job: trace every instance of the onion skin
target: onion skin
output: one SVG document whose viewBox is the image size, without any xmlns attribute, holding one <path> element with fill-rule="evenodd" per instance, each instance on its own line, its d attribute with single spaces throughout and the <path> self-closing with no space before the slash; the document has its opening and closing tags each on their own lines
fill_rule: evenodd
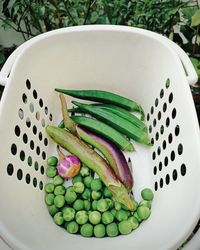
<svg viewBox="0 0 200 250">
<path fill-rule="evenodd" d="M 107 160 L 110 166 L 111 166 L 115 173 L 117 177 L 124 185 L 126 187 L 128 191 L 132 191 L 131 190 L 133 186 L 133 178 L 130 169 L 126 160 L 123 154 L 119 148 L 113 143 L 105 138 L 104 138 L 96 133 L 91 131 L 80 125 L 76 125 L 76 130 L 80 138 L 84 140 L 86 142 L 98 149 L 104 156 Z"/>
<path fill-rule="evenodd" d="M 83 163 L 98 174 L 100 178 L 109 189 L 112 193 L 114 199 L 119 202 L 125 205 L 129 210 L 133 211 L 135 208 L 135 204 L 129 195 L 127 190 L 123 184 L 119 181 L 115 174 L 113 170 L 108 164 L 101 156 L 85 143 L 80 139 L 64 129 L 48 125 L 46 129 L 47 134 L 59 145 L 64 148 L 72 154 L 78 157 L 82 163 Z"/>
<path fill-rule="evenodd" d="M 68 155 L 70 156 L 65 156 L 59 160 L 58 166 L 57 167 L 58 173 L 61 177 L 65 179 L 72 178 L 78 174 L 80 170 L 80 165 L 81 165 L 80 161 L 77 157 L 73 155 Z"/>
</svg>

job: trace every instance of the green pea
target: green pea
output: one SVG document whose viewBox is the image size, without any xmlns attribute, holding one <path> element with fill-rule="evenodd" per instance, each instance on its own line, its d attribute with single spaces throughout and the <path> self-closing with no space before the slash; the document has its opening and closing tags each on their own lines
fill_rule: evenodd
<svg viewBox="0 0 200 250">
<path fill-rule="evenodd" d="M 105 186 L 103 193 L 104 197 L 109 198 L 113 197 L 112 196 L 112 194 L 110 190 L 106 187 Z"/>
<path fill-rule="evenodd" d="M 53 216 L 59 211 L 57 207 L 53 204 L 54 205 L 49 206 L 48 209 L 50 215 Z"/>
<path fill-rule="evenodd" d="M 103 238 L 105 236 L 106 232 L 105 226 L 102 224 L 97 224 L 99 225 L 95 225 L 94 228 L 94 236 L 98 238 Z"/>
<path fill-rule="evenodd" d="M 133 216 L 131 217 L 127 220 L 131 223 L 132 227 L 133 230 L 137 228 L 139 225 L 139 223 L 137 219 Z"/>
<path fill-rule="evenodd" d="M 141 195 L 143 199 L 149 201 L 153 200 L 154 196 L 154 195 L 151 189 L 150 188 L 146 188 L 142 190 Z"/>
<path fill-rule="evenodd" d="M 64 182 L 64 180 L 61 176 L 57 175 L 56 175 L 53 180 L 53 182 L 55 186 L 62 185 Z"/>
<path fill-rule="evenodd" d="M 96 211 L 92 211 L 89 215 L 89 220 L 91 223 L 95 225 L 100 223 L 101 219 L 101 215 L 100 212 Z"/>
<path fill-rule="evenodd" d="M 94 191 L 98 191 L 102 190 L 102 183 L 100 179 L 93 179 L 91 183 L 91 189 Z"/>
<path fill-rule="evenodd" d="M 45 195 L 45 203 L 48 205 L 53 205 L 54 204 L 54 200 L 55 196 L 53 193 L 49 193 Z"/>
<path fill-rule="evenodd" d="M 104 199 L 107 201 L 109 209 L 112 209 L 114 207 L 114 203 L 111 199 L 107 198 Z"/>
<path fill-rule="evenodd" d="M 81 176 L 79 175 L 75 175 L 77 176 L 73 177 L 72 182 L 72 184 L 75 184 L 77 182 L 82 182 L 83 180 Z"/>
<path fill-rule="evenodd" d="M 110 211 L 113 215 L 115 218 L 117 210 L 113 209 L 110 210 Z"/>
<path fill-rule="evenodd" d="M 90 201 L 86 200 L 83 201 L 84 205 L 84 209 L 87 211 L 89 211 L 91 209 L 91 205 Z"/>
<path fill-rule="evenodd" d="M 57 173 L 57 169 L 55 167 L 49 166 L 46 168 L 46 175 L 51 178 L 55 177 Z"/>
<path fill-rule="evenodd" d="M 73 184 L 73 188 L 76 193 L 83 193 L 85 187 L 83 183 L 81 182 L 77 182 Z"/>
<path fill-rule="evenodd" d="M 64 195 L 66 190 L 65 191 L 65 187 L 61 185 L 57 186 L 56 185 L 54 192 L 55 195 Z"/>
<path fill-rule="evenodd" d="M 139 203 L 139 206 L 147 206 L 150 210 L 151 208 L 152 201 L 151 203 L 151 201 L 143 200 Z"/>
<path fill-rule="evenodd" d="M 85 224 L 86 222 L 87 224 L 88 219 L 88 215 L 86 211 L 82 210 L 80 211 L 78 211 L 75 216 L 76 222 L 81 225 Z"/>
<path fill-rule="evenodd" d="M 62 212 L 58 212 L 54 215 L 54 219 L 53 217 L 55 224 L 60 225 L 62 225 L 64 221 L 62 214 Z"/>
<path fill-rule="evenodd" d="M 49 157 L 47 160 L 47 164 L 50 166 L 57 166 L 58 161 L 57 157 L 53 156 Z"/>
<path fill-rule="evenodd" d="M 91 196 L 93 200 L 97 200 L 101 198 L 101 192 L 96 191 L 92 191 Z"/>
<path fill-rule="evenodd" d="M 53 183 L 47 183 L 45 186 L 45 191 L 48 193 L 52 193 L 53 192 L 55 187 Z"/>
<path fill-rule="evenodd" d="M 91 175 L 90 174 L 90 169 L 86 166 L 83 164 L 80 170 L 80 175 L 83 177 Z"/>
<path fill-rule="evenodd" d="M 112 223 L 114 219 L 114 218 L 113 214 L 109 211 L 105 211 L 102 215 L 102 222 L 107 225 L 108 224 Z"/>
<path fill-rule="evenodd" d="M 93 179 L 91 176 L 86 176 L 83 180 L 84 183 L 86 187 L 90 188 L 91 187 L 91 183 Z"/>
<path fill-rule="evenodd" d="M 128 211 L 128 208 L 123 204 L 121 204 L 121 208 L 124 210 Z"/>
<path fill-rule="evenodd" d="M 77 198 L 77 194 L 71 189 L 69 190 L 67 190 L 65 194 L 65 199 L 68 204 L 70 204 L 74 202 Z"/>
<path fill-rule="evenodd" d="M 117 224 L 114 222 L 112 223 L 107 225 L 106 228 L 106 232 L 109 237 L 114 237 L 118 235 L 119 233 Z"/>
<path fill-rule="evenodd" d="M 120 210 L 122 207 L 121 208 L 121 203 L 120 203 L 116 201 L 115 200 L 114 206 L 116 210 Z"/>
<path fill-rule="evenodd" d="M 137 212 L 134 212 L 133 216 L 137 219 L 139 223 L 143 220 L 139 217 L 139 216 Z"/>
<path fill-rule="evenodd" d="M 82 198 L 87 200 L 90 199 L 91 193 L 91 191 L 87 188 L 86 187 L 82 194 Z"/>
<path fill-rule="evenodd" d="M 127 211 L 120 209 L 122 210 L 118 210 L 116 213 L 115 218 L 120 222 L 128 219 L 128 215 Z"/>
<path fill-rule="evenodd" d="M 84 237 L 91 237 L 93 234 L 93 226 L 91 224 L 87 223 L 83 225 L 82 225 L 80 230 L 80 234 Z"/>
<path fill-rule="evenodd" d="M 66 192 L 70 191 L 74 191 L 73 186 L 69 186 L 66 188 Z"/>
<path fill-rule="evenodd" d="M 108 208 L 108 204 L 106 200 L 104 199 L 100 199 L 99 201 L 98 199 L 97 206 L 97 210 L 101 211 L 99 212 L 104 212 L 108 210 L 109 206 Z"/>
<path fill-rule="evenodd" d="M 77 211 L 85 209 L 84 208 L 84 204 L 83 200 L 79 199 L 75 200 L 75 202 L 73 204 L 73 208 Z"/>
<path fill-rule="evenodd" d="M 130 234 L 132 230 L 132 225 L 130 221 L 126 220 L 122 221 L 118 224 L 118 226 L 119 232 L 124 235 Z"/>
<path fill-rule="evenodd" d="M 140 218 L 140 219 L 145 220 L 149 217 L 151 212 L 149 208 L 145 206 L 139 206 L 137 210 L 137 213 Z"/>
<path fill-rule="evenodd" d="M 92 203 L 92 208 L 93 210 L 97 210 L 97 200 L 94 200 Z"/>
<path fill-rule="evenodd" d="M 57 195 L 54 199 L 54 203 L 57 208 L 60 208 L 64 206 L 65 202 L 65 197 L 62 195 Z"/>
<path fill-rule="evenodd" d="M 66 228 L 67 232 L 71 234 L 76 234 L 78 232 L 79 228 L 79 226 L 76 221 L 72 221 L 68 223 L 67 222 Z"/>
<path fill-rule="evenodd" d="M 69 207 L 67 207 L 63 212 L 63 217 L 65 221 L 70 221 L 74 219 L 75 215 L 75 210 L 73 208 Z"/>
</svg>

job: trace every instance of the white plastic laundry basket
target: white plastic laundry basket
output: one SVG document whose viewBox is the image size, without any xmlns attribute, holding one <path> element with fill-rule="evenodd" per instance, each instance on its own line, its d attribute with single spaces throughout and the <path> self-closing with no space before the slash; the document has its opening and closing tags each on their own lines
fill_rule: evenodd
<svg viewBox="0 0 200 250">
<path fill-rule="evenodd" d="M 0 236 L 14 249 L 36 249 L 43 250 L 66 249 L 125 250 L 166 250 L 178 248 L 190 234 L 198 221 L 200 214 L 200 198 L 199 194 L 200 186 L 200 140 L 198 123 L 192 98 L 188 84 L 196 81 L 196 74 L 186 54 L 169 40 L 151 32 L 139 29 L 116 26 L 86 26 L 62 29 L 44 34 L 32 39 L 16 51 L 6 63 L 0 75 L 0 83 L 7 83 L 0 105 L 0 147 L 1 151 L 0 164 Z M 47 180 L 45 174 L 46 158 L 54 153 L 55 145 L 47 136 L 45 132 L 45 126 L 50 123 L 57 124 L 61 117 L 60 106 L 58 95 L 54 91 L 55 86 L 70 89 L 102 89 L 118 93 L 141 103 L 147 115 L 147 124 L 153 147 L 146 147 L 135 144 L 137 152 L 126 154 L 131 160 L 135 182 L 134 193 L 138 200 L 140 196 L 140 189 L 149 186 L 155 190 L 155 198 L 153 203 L 151 217 L 136 230 L 129 235 L 103 239 L 89 238 L 69 234 L 63 229 L 55 225 L 47 210 L 44 200 L 44 185 Z M 170 81 L 169 87 L 165 82 L 169 77 Z M 183 63 L 187 72 L 187 76 L 184 70 Z"/>
</svg>

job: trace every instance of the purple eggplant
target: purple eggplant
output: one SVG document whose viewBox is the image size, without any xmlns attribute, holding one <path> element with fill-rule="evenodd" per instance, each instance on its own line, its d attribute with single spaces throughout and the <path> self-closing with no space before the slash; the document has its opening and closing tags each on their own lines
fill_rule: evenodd
<svg viewBox="0 0 200 250">
<path fill-rule="evenodd" d="M 126 160 L 123 153 L 121 151 L 115 144 L 110 141 L 91 131 L 80 125 L 76 125 L 76 130 L 77 132 L 79 137 L 89 144 L 93 146 L 99 150 L 104 156 L 107 160 L 109 164 L 112 168 L 114 170 L 115 174 L 120 181 L 124 184 L 128 191 L 132 191 L 131 190 L 133 186 L 133 178 L 130 169 Z"/>
</svg>

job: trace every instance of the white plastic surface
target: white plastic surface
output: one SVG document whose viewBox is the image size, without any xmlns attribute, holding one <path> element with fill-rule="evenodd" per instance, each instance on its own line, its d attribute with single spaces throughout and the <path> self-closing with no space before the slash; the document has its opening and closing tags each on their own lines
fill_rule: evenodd
<svg viewBox="0 0 200 250">
<path fill-rule="evenodd" d="M 15 249 L 63 249 L 67 246 L 69 250 L 88 249 L 94 246 L 96 250 L 106 249 L 113 250 L 123 249 L 152 250 L 175 250 L 190 235 L 200 216 L 200 198 L 198 194 L 200 187 L 200 156 L 198 152 L 200 145 L 199 129 L 195 110 L 187 79 L 178 55 L 169 45 L 168 41 L 145 30 L 116 26 L 85 26 L 59 30 L 44 34 L 31 40 L 28 45 L 17 58 L 13 65 L 2 99 L 2 104 L 0 108 L 0 146 L 1 150 L 0 167 L 1 171 L 0 180 L 0 197 L 5 202 L 0 202 L 0 235 Z M 45 166 L 45 161 L 42 157 L 42 151 L 48 156 L 55 152 L 55 145 L 49 140 L 48 146 L 44 145 L 45 132 L 44 125 L 51 123 L 49 114 L 53 115 L 53 123 L 58 123 L 61 117 L 58 96 L 54 91 L 55 87 L 74 89 L 103 89 L 115 92 L 140 102 L 149 117 L 146 125 L 153 127 L 149 137 L 154 138 L 154 146 L 150 148 L 136 144 L 136 153 L 128 154 L 132 162 L 135 182 L 134 193 L 136 197 L 141 199 L 140 191 L 143 187 L 150 186 L 154 188 L 157 182 L 159 187 L 155 194 L 151 217 L 130 235 L 103 239 L 87 239 L 79 236 L 67 234 L 63 229 L 55 226 L 44 203 L 44 191 L 32 185 L 35 177 L 40 182 L 46 183 L 46 177 L 41 172 L 41 165 Z M 10 162 L 14 165 L 14 172 L 12 176 L 7 175 L 7 166 Z M 13 155 L 10 148 L 14 142 L 17 147 L 17 154 Z M 186 167 L 186 174 L 182 176 L 180 168 L 183 163 Z M 32 157 L 33 163 L 31 167 L 27 164 L 28 155 Z M 15 130 L 17 124 L 20 129 L 20 136 L 15 136 Z M 30 174 L 31 180 L 30 185 L 26 183 L 26 174 Z M 19 168 L 23 171 L 22 180 L 18 180 Z M 28 143 L 23 143 L 24 132 L 28 138 Z M 31 122 L 31 128 L 27 127 L 26 122 L 27 117 Z M 179 155 L 178 150 L 181 143 L 184 151 Z M 35 171 L 34 164 L 36 160 L 39 165 L 39 169 Z M 31 84 L 31 89 L 26 88 L 27 78 Z M 168 77 L 171 85 L 167 88 L 165 83 Z M 180 132 L 178 136 L 174 134 L 178 125 Z M 34 142 L 34 149 L 30 149 L 30 140 Z M 23 155 L 22 150 L 25 154 L 25 159 L 21 161 L 19 156 Z M 37 129 L 36 134 L 32 132 L 34 124 Z M 166 179 L 169 174 L 170 182 L 166 185 Z M 38 146 L 41 153 L 35 153 Z M 167 142 L 172 134 L 172 142 Z M 166 139 L 166 149 L 162 146 Z M 177 180 L 173 179 L 177 170 Z M 40 99 L 44 100 L 41 108 Z M 171 155 L 174 150 L 175 160 Z M 173 100 L 169 101 L 172 92 Z M 43 138 L 39 139 L 40 131 Z M 156 158 L 152 159 L 155 151 Z M 158 105 L 154 104 L 158 98 Z M 168 163 L 164 167 L 167 157 Z M 162 170 L 159 166 L 162 161 Z M 155 166 L 158 171 L 155 175 Z M 164 130 L 160 130 L 163 124 Z"/>
</svg>

